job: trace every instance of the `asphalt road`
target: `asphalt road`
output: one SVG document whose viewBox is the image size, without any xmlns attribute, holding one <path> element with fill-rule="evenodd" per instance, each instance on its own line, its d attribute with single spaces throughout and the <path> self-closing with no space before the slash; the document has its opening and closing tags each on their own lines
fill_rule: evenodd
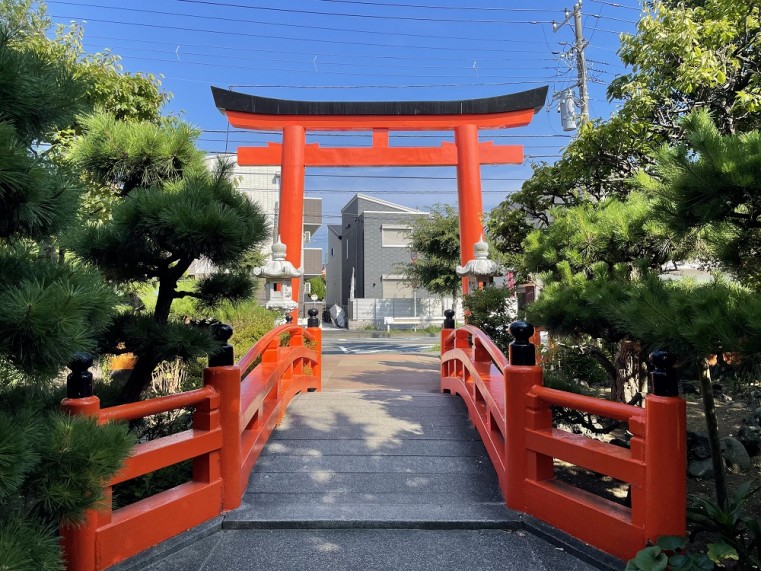
<svg viewBox="0 0 761 571">
<path fill-rule="evenodd" d="M 369 338 L 345 336 L 337 334 L 323 335 L 323 354 L 362 354 L 385 353 L 420 353 L 431 352 L 438 339 L 434 337 L 424 336 L 397 337 L 387 338 Z"/>
</svg>

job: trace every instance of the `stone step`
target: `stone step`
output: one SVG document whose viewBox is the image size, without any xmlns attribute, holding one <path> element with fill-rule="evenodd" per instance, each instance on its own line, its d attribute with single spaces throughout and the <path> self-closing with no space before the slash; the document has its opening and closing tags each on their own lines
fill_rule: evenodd
<svg viewBox="0 0 761 571">
<path fill-rule="evenodd" d="M 472 489 L 465 493 L 459 489 L 457 494 L 443 494 L 441 489 L 437 489 L 426 492 L 411 490 L 401 493 L 397 491 L 387 492 L 379 492 L 375 490 L 351 492 L 335 488 L 321 493 L 309 492 L 249 492 L 245 494 L 243 500 L 245 504 L 252 507 L 276 505 L 287 506 L 330 506 L 357 505 L 365 504 L 370 505 L 395 505 L 400 506 L 441 505 L 445 503 L 461 506 L 472 503 L 490 503 L 500 505 L 504 503 L 501 494 L 493 488 Z"/>
<path fill-rule="evenodd" d="M 439 473 L 481 475 L 486 470 L 493 470 L 488 458 L 468 456 L 450 456 L 442 458 L 423 456 L 384 456 L 380 455 L 366 456 L 339 455 L 329 456 L 304 456 L 272 455 L 264 453 L 259 459 L 255 468 L 257 472 L 298 473 L 317 473 L 327 471 L 349 473 Z"/>
<path fill-rule="evenodd" d="M 596 568 L 539 538 L 520 530 L 405 530 L 341 529 L 303 530 L 286 529 L 266 530 L 248 530 L 225 531 L 209 536 L 151 564 L 138 567 L 141 571 L 224 571 L 250 569 L 265 569 L 269 571 L 301 571 L 305 569 L 340 571 L 389 571 L 472 571 L 475 567 L 480 571 L 588 571 Z"/>
<path fill-rule="evenodd" d="M 286 483 L 281 474 L 254 472 L 250 479 L 247 493 L 281 493 L 286 492 L 323 494 L 340 492 L 347 493 L 399 493 L 405 491 L 412 493 L 441 493 L 453 498 L 461 496 L 473 495 L 480 493 L 499 494 L 496 475 L 493 471 L 484 478 L 453 478 L 452 474 L 430 473 L 344 473 L 325 471 L 324 472 L 298 473 L 289 474 Z"/>
<path fill-rule="evenodd" d="M 330 423 L 324 422 L 311 424 L 304 422 L 297 425 L 289 425 L 286 429 L 282 425 L 273 432 L 269 442 L 288 440 L 355 440 L 360 437 L 370 439 L 380 439 L 392 442 L 399 440 L 421 440 L 430 441 L 441 440 L 451 441 L 480 439 L 478 433 L 472 425 L 454 426 L 444 423 L 411 426 L 403 430 L 396 430 L 397 425 L 383 425 L 379 424 L 371 427 L 362 427 L 354 424 Z"/>
<path fill-rule="evenodd" d="M 267 446 L 267 454 L 272 455 L 283 455 L 313 457 L 325 457 L 339 455 L 406 456 L 430 456 L 437 457 L 460 456 L 483 456 L 485 449 L 481 441 L 475 438 L 470 440 L 412 439 L 403 438 L 392 440 L 385 438 L 370 437 L 359 439 L 350 439 L 336 440 L 326 436 L 322 439 L 294 439 L 290 440 L 284 437 L 270 442 Z"/>
<path fill-rule="evenodd" d="M 353 504 L 318 505 L 312 504 L 271 503 L 247 504 L 227 514 L 222 525 L 223 529 L 418 529 L 498 529 L 519 528 L 521 515 L 506 508 L 503 503 L 446 503 L 446 494 L 441 494 L 441 504 L 412 504 L 408 503 L 387 505 L 364 502 Z"/>
</svg>

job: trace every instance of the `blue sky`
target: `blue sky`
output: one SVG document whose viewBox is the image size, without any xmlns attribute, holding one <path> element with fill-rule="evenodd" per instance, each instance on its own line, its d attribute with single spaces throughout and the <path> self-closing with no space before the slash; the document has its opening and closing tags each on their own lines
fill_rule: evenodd
<svg viewBox="0 0 761 571">
<path fill-rule="evenodd" d="M 273 97 L 309 100 L 442 100 L 487 97 L 549 84 L 551 95 L 577 82 L 575 62 L 565 55 L 574 39 L 572 26 L 567 25 L 553 33 L 552 20 L 561 22 L 573 3 L 555 0 L 518 3 L 493 0 L 259 0 L 134 0 L 128 3 L 111 0 L 47 1 L 48 13 L 56 23 L 81 22 L 85 29 L 85 49 L 92 52 L 108 49 L 122 57 L 125 71 L 161 74 L 164 88 L 174 95 L 166 111 L 178 114 L 203 131 L 199 144 L 207 151 L 234 152 L 239 145 L 260 145 L 279 140 L 278 133 L 248 133 L 229 129 L 227 121 L 213 106 L 209 85 Z M 342 207 L 356 191 L 424 210 L 436 203 L 456 203 L 454 168 L 402 169 L 308 169 L 306 180 L 306 195 L 323 197 L 325 223 L 335 223 Z M 604 97 L 608 82 L 625 71 L 616 55 L 620 32 L 633 33 L 640 9 L 637 0 L 587 0 L 582 8 L 589 74 L 590 113 L 593 118 L 609 116 L 613 108 Z M 482 132 L 481 139 L 499 144 L 524 144 L 527 162 L 520 166 L 483 166 L 484 210 L 492 209 L 530 175 L 530 162 L 553 162 L 574 133 L 562 132 L 557 103 L 549 102 L 527 128 Z M 453 140 L 450 133 L 392 134 L 391 145 L 437 145 L 443 140 Z M 370 138 L 335 133 L 310 135 L 308 141 L 335 146 L 368 145 Z M 321 230 L 313 245 L 325 246 L 325 235 Z"/>
</svg>

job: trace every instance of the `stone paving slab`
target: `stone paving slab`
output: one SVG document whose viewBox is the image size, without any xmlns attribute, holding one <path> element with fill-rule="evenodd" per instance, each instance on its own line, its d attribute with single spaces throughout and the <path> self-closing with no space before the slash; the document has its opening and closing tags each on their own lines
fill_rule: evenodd
<svg viewBox="0 0 761 571">
<path fill-rule="evenodd" d="M 326 437 L 322 439 L 279 439 L 268 444 L 267 450 L 270 455 L 286 455 L 303 457 L 318 456 L 353 455 L 410 456 L 431 456 L 436 457 L 459 456 L 483 456 L 485 449 L 481 441 L 475 438 L 467 440 L 415 439 L 405 439 L 390 443 L 387 438 L 369 438 L 334 440 Z"/>
<path fill-rule="evenodd" d="M 225 571 L 247 569 L 265 569 L 269 571 L 315 570 L 348 571 L 364 570 L 369 571 L 471 571 L 475 569 L 482 571 L 590 571 L 594 567 L 547 543 L 522 531 L 480 530 L 466 531 L 416 530 L 246 530 L 224 532 L 182 550 L 171 559 L 147 567 L 145 571 Z"/>
<path fill-rule="evenodd" d="M 298 506 L 354 506 L 364 504 L 375 506 L 379 504 L 386 505 L 407 505 L 410 500 L 410 494 L 396 491 L 368 493 L 364 491 L 352 492 L 339 489 L 333 489 L 321 493 L 309 492 L 249 492 L 244 495 L 243 501 L 246 505 L 253 506 L 289 505 Z M 492 487 L 473 487 L 466 493 L 458 494 L 455 500 L 447 503 L 460 507 L 467 504 L 476 503 L 491 503 L 502 506 L 504 502 L 500 493 Z M 414 498 L 416 506 L 425 505 L 442 505 L 443 500 L 441 489 L 431 489 L 426 492 L 416 491 Z"/>
<path fill-rule="evenodd" d="M 293 504 L 290 500 L 279 503 L 244 505 L 228 514 L 222 523 L 223 530 L 240 529 L 424 529 L 500 529 L 521 527 L 519 514 L 507 509 L 502 501 L 495 503 L 452 503 L 424 504 L 410 504 L 409 496 L 407 501 L 389 505 L 373 504 L 365 502 L 354 504 L 315 505 L 310 503 Z"/>
<path fill-rule="evenodd" d="M 274 472 L 285 474 L 300 472 L 312 473 L 324 471 L 354 473 L 434 473 L 468 475 L 472 477 L 480 476 L 484 471 L 493 468 L 484 457 L 470 456 L 452 456 L 442 457 L 416 456 L 387 456 L 381 455 L 363 456 L 345 455 L 323 456 L 299 456 L 263 454 L 259 459 L 255 468 L 259 473 Z"/>
<path fill-rule="evenodd" d="M 353 425 L 337 423 L 304 423 L 289 426 L 287 430 L 274 431 L 269 442 L 300 439 L 313 440 L 330 440 L 380 439 L 389 442 L 394 442 L 402 439 L 407 440 L 417 439 L 428 440 L 471 440 L 479 438 L 477 431 L 472 425 L 459 426 L 443 425 L 439 423 L 429 423 L 425 426 L 418 425 L 410 427 L 402 433 L 394 429 L 395 425 L 384 425 L 379 423 L 370 429 L 359 429 Z"/>
<path fill-rule="evenodd" d="M 445 490 L 456 484 L 459 494 L 467 496 L 482 490 L 495 490 L 497 486 L 496 474 L 490 478 L 478 479 L 464 477 L 454 478 L 451 474 L 431 473 L 418 473 L 414 474 L 400 473 L 340 473 L 325 471 L 326 472 L 296 473 L 289 476 L 289 490 L 294 493 L 328 494 L 333 493 L 393 493 L 405 488 L 414 494 Z M 251 478 L 248 491 L 244 497 L 251 493 L 281 493 L 286 489 L 280 475 L 276 473 L 254 473 Z"/>
<path fill-rule="evenodd" d="M 323 372 L 323 392 L 299 395 L 290 406 L 284 423 L 275 430 L 252 474 L 242 507 L 166 542 L 114 567 L 112 571 L 241 571 L 249 569 L 282 570 L 452 570 L 581 571 L 589 569 L 621 570 L 624 564 L 526 515 L 507 510 L 500 495 L 496 475 L 479 442 L 480 456 L 475 455 L 477 434 L 471 423 L 464 419 L 464 406 L 458 398 L 440 394 L 437 354 L 325 356 Z"/>
</svg>

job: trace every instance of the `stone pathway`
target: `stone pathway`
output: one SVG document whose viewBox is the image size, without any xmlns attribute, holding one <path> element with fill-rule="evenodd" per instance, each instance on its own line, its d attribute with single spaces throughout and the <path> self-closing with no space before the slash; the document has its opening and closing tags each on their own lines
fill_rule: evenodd
<svg viewBox="0 0 761 571">
<path fill-rule="evenodd" d="M 275 431 L 254 469 L 241 507 L 203 526 L 114 568 L 121 569 L 204 571 L 256 569 L 367 570 L 478 570 L 567 571 L 622 568 L 618 562 L 533 520 L 506 508 L 491 463 L 460 399 L 438 393 L 438 357 L 434 354 L 333 355 L 325 358 L 323 392 L 298 395 L 291 403 L 283 422 Z"/>
</svg>

